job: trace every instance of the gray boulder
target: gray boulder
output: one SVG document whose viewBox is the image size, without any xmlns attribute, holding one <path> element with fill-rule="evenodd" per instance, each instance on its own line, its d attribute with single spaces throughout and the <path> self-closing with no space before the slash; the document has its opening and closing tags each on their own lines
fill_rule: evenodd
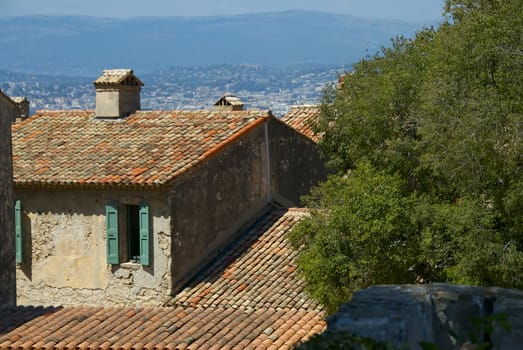
<svg viewBox="0 0 523 350">
<path fill-rule="evenodd" d="M 339 312 L 327 318 L 328 330 L 345 332 L 390 344 L 395 348 L 421 349 L 420 342 L 429 342 L 441 349 L 458 349 L 473 348 L 471 344 L 484 343 L 488 342 L 493 345 L 492 349 L 523 349 L 523 291 L 510 289 L 473 287 L 461 285 L 438 284 L 428 285 L 385 285 L 375 286 L 356 292 L 349 302 L 341 306 Z M 508 324 L 512 328 L 509 332 L 505 328 Z M 494 326 L 489 330 L 489 324 Z"/>
</svg>

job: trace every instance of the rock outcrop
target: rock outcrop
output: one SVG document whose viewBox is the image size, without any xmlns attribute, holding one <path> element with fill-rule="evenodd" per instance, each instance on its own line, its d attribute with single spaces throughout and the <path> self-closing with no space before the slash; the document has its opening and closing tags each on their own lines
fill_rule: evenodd
<svg viewBox="0 0 523 350">
<path fill-rule="evenodd" d="M 339 312 L 328 318 L 328 331 L 342 331 L 352 334 L 391 344 L 395 348 L 420 349 L 419 342 L 429 342 L 441 349 L 452 349 L 467 348 L 467 343 L 483 343 L 487 341 L 493 345 L 492 349 L 523 349 L 523 291 L 511 289 L 487 288 L 445 284 L 432 284 L 430 285 L 391 285 L 375 286 L 356 292 L 351 301 L 341 306 Z M 492 324 L 494 329 L 489 329 L 488 324 Z M 508 324 L 510 330 L 505 329 Z"/>
</svg>

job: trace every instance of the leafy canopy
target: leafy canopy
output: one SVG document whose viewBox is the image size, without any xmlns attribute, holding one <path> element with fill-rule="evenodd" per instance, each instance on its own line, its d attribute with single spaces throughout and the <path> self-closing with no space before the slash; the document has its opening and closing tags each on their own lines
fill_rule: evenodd
<svg viewBox="0 0 523 350">
<path fill-rule="evenodd" d="M 523 288 L 523 161 L 522 130 L 523 102 L 523 5 L 520 0 L 448 0 L 445 5 L 447 20 L 438 29 L 424 28 L 412 39 L 399 38 L 392 41 L 392 46 L 356 63 L 340 88 L 326 90 L 316 131 L 323 134 L 320 147 L 334 174 L 305 200 L 312 214 L 298 226 L 289 239 L 299 253 L 298 264 L 311 295 L 332 311 L 356 290 L 372 284 L 444 281 Z"/>
</svg>

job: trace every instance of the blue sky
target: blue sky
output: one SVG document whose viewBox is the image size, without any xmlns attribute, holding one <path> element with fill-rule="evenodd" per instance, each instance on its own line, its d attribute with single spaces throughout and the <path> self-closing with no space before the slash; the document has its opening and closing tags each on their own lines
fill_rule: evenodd
<svg viewBox="0 0 523 350">
<path fill-rule="evenodd" d="M 441 16 L 444 0 L 0 0 L 0 16 L 39 15 L 83 15 L 105 17 L 166 16 L 203 16 L 278 11 L 293 9 L 315 10 L 371 18 L 399 19 L 412 22 L 424 22 L 430 20 L 439 20 Z"/>
</svg>

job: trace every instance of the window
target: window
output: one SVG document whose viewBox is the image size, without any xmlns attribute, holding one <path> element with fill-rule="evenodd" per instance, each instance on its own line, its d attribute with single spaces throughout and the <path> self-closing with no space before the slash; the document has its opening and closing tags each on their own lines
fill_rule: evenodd
<svg viewBox="0 0 523 350">
<path fill-rule="evenodd" d="M 110 264 L 120 264 L 120 247 L 125 249 L 122 255 L 127 257 L 127 260 L 145 265 L 149 265 L 149 209 L 148 205 L 143 203 L 139 205 L 125 205 L 125 209 L 126 221 L 124 221 L 126 229 L 125 235 L 120 235 L 119 220 L 119 207 L 117 203 L 107 203 L 106 208 L 107 251 L 107 262 Z"/>
<path fill-rule="evenodd" d="M 128 256 L 130 261 L 135 262 L 140 262 L 140 238 L 139 209 L 139 205 L 126 205 L 127 219 L 127 232 L 128 252 Z"/>
</svg>

